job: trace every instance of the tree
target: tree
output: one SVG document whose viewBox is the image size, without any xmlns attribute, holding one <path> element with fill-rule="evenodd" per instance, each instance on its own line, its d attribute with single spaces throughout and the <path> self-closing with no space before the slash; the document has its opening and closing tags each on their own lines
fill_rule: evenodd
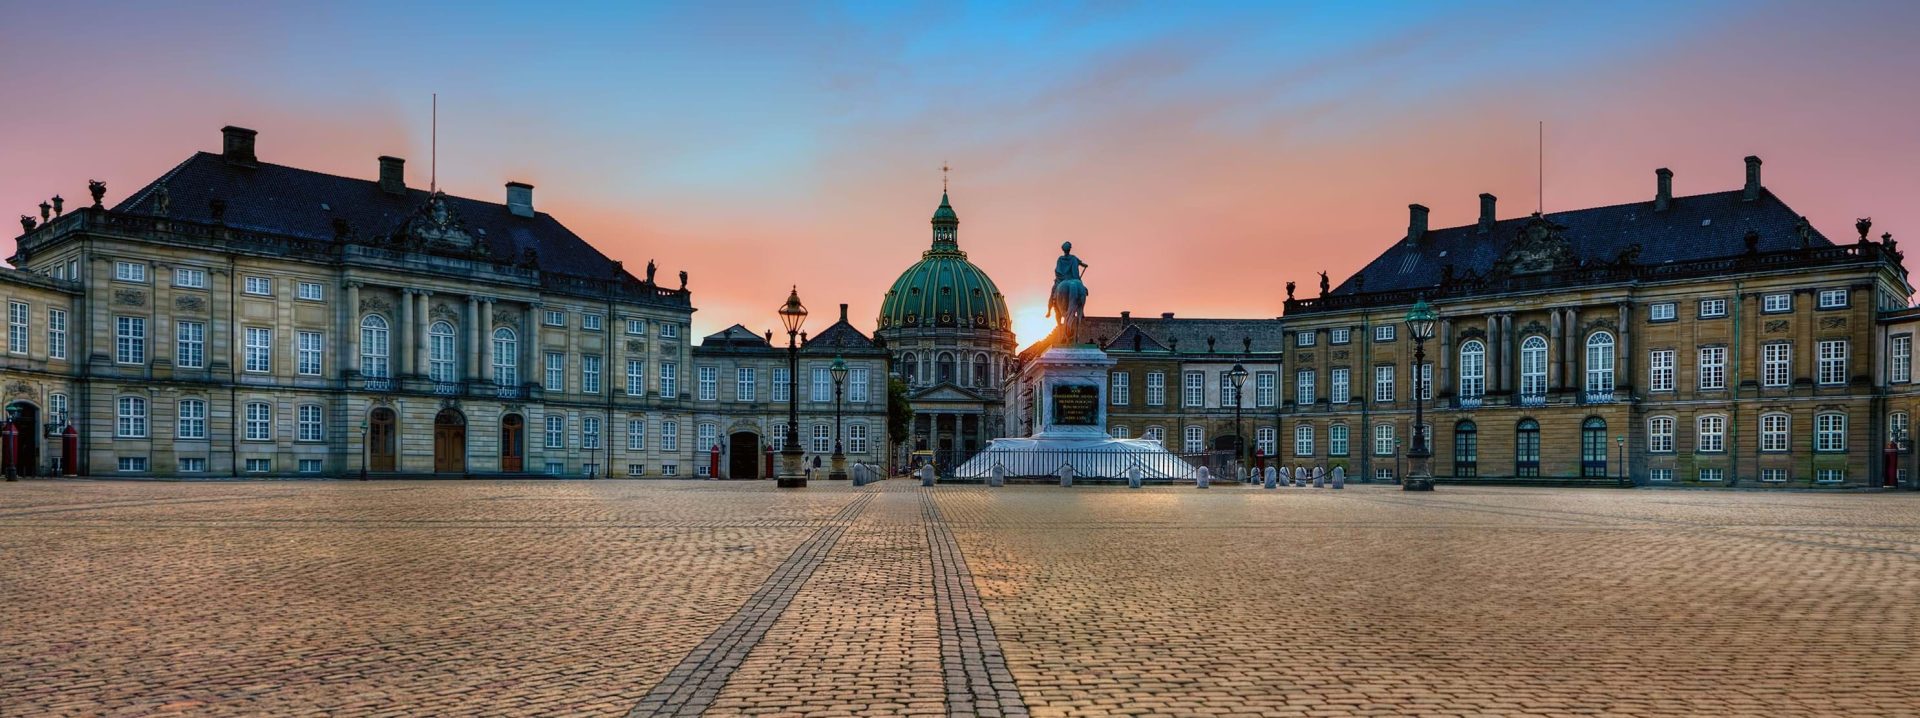
<svg viewBox="0 0 1920 718">
<path fill-rule="evenodd" d="M 887 429 L 890 446 L 896 448 L 900 445 L 911 440 L 911 428 L 913 423 L 914 411 L 910 403 L 908 386 L 899 376 L 890 376 L 888 381 L 887 398 Z"/>
</svg>

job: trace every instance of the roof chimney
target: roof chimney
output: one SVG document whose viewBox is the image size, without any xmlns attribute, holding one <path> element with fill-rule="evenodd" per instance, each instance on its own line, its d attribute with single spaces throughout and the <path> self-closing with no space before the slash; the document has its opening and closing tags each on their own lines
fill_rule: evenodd
<svg viewBox="0 0 1920 718">
<path fill-rule="evenodd" d="M 1746 179 L 1743 197 L 1743 201 L 1754 201 L 1758 199 L 1762 188 L 1761 179 L 1761 159 L 1756 156 L 1749 156 L 1745 158 L 1746 172 Z"/>
<path fill-rule="evenodd" d="M 1478 231 L 1483 234 L 1489 232 L 1497 220 L 1495 210 L 1497 197 L 1489 193 L 1481 193 L 1479 197 L 1480 203 L 1480 213 L 1478 225 Z"/>
<path fill-rule="evenodd" d="M 404 159 L 390 156 L 380 156 L 378 160 L 379 164 L 379 186 L 382 191 L 391 194 L 404 194 L 406 190 L 404 179 Z"/>
<path fill-rule="evenodd" d="M 848 321 L 848 303 L 841 303 L 839 306 L 839 322 L 844 323 Z"/>
<path fill-rule="evenodd" d="M 1172 312 L 1163 312 L 1161 316 L 1162 320 L 1169 320 L 1174 318 L 1175 314 Z"/>
<path fill-rule="evenodd" d="M 1427 233 L 1429 208 L 1419 204 L 1409 204 L 1409 224 L 1406 238 L 1408 242 L 1413 242 L 1422 238 Z"/>
<path fill-rule="evenodd" d="M 1122 310 L 1120 313 L 1120 317 L 1124 325 L 1131 322 L 1131 314 L 1129 310 Z"/>
<path fill-rule="evenodd" d="M 1666 211 L 1670 207 L 1672 200 L 1672 184 L 1673 172 L 1667 168 L 1656 169 L 1657 185 L 1654 210 L 1658 212 Z"/>
<path fill-rule="evenodd" d="M 258 133 L 254 130 L 229 125 L 222 128 L 223 140 L 223 156 L 229 163 L 253 167 L 257 162 L 255 151 L 255 139 Z"/>
<path fill-rule="evenodd" d="M 510 212 L 518 216 L 531 218 L 535 216 L 532 196 L 533 186 L 522 182 L 507 182 L 506 187 L 506 205 Z"/>
</svg>

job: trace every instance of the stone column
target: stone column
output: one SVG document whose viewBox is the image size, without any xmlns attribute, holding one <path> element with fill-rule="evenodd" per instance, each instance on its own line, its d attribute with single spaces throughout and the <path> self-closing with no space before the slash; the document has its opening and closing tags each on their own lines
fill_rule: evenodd
<svg viewBox="0 0 1920 718">
<path fill-rule="evenodd" d="M 522 383 L 544 381 L 544 366 L 540 364 L 540 331 L 541 321 L 538 315 L 542 313 L 542 304 L 536 301 L 528 303 L 522 327 Z M 624 366 L 620 375 L 624 383 Z"/>
<path fill-rule="evenodd" d="M 467 351 L 465 359 L 467 364 L 466 378 L 471 382 L 478 382 L 481 377 L 480 349 L 481 343 L 481 322 L 478 297 L 470 294 L 467 298 Z"/>
<path fill-rule="evenodd" d="M 1483 369 L 1485 378 L 1485 392 L 1490 394 L 1502 391 L 1501 368 L 1500 354 L 1501 354 L 1498 314 L 1489 314 L 1486 318 L 1486 346 L 1485 361 Z"/>
<path fill-rule="evenodd" d="M 346 303 L 344 335 L 348 341 L 344 342 L 345 356 L 338 362 L 343 376 L 358 373 L 358 363 L 360 351 L 359 344 L 360 335 L 358 318 L 359 314 L 361 282 L 347 282 L 346 287 Z"/>
<path fill-rule="evenodd" d="M 1554 310 L 1550 317 L 1550 335 L 1549 348 L 1552 356 L 1548 364 L 1548 386 L 1554 390 L 1564 389 L 1567 385 L 1563 380 L 1562 365 L 1566 362 L 1563 315 L 1560 310 Z"/>
<path fill-rule="evenodd" d="M 415 297 L 414 290 L 410 288 L 402 288 L 399 297 L 398 315 L 394 333 L 395 338 L 394 347 L 394 375 L 400 378 L 413 372 L 415 354 L 413 343 L 418 335 L 415 331 Z"/>
<path fill-rule="evenodd" d="M 1569 307 L 1565 324 L 1565 340 L 1566 376 L 1568 385 L 1576 391 L 1584 391 L 1584 371 L 1582 357 L 1584 351 L 1585 339 L 1579 325 L 1579 309 Z"/>
<path fill-rule="evenodd" d="M 1617 315 L 1615 383 L 1616 390 L 1623 391 L 1632 387 L 1633 383 L 1632 364 L 1632 355 L 1630 342 L 1631 304 L 1623 301 L 1617 304 Z"/>
<path fill-rule="evenodd" d="M 491 340 L 493 325 L 493 316 L 492 311 L 494 300 L 490 297 L 481 299 L 479 304 L 480 316 L 479 326 L 480 336 L 480 369 L 483 381 L 492 381 L 493 348 Z"/>
<path fill-rule="evenodd" d="M 417 304 L 415 311 L 414 371 L 416 375 L 424 377 L 430 374 L 430 362 L 431 352 L 429 328 L 431 324 L 430 313 L 432 292 L 426 290 L 415 290 L 414 297 Z"/>
<path fill-rule="evenodd" d="M 1453 322 L 1450 318 L 1441 320 L 1439 332 L 1439 352 L 1435 380 L 1438 385 L 1435 392 L 1435 397 L 1446 397 L 1454 394 L 1454 384 L 1453 371 L 1451 367 L 1453 351 Z"/>
</svg>

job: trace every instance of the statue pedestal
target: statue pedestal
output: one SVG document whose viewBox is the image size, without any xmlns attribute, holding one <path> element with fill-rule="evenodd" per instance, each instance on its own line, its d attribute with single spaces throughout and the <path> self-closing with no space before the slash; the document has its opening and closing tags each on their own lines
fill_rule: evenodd
<svg viewBox="0 0 1920 718">
<path fill-rule="evenodd" d="M 1158 442 L 1142 439 L 1115 439 L 1106 432 L 1108 372 L 1116 362 L 1099 348 L 1089 345 L 1068 345 L 1051 348 L 1021 369 L 1020 385 L 1034 387 L 1035 398 L 1031 420 L 1036 432 L 1030 437 L 994 439 L 985 450 L 955 469 L 954 476 L 963 479 L 990 479 L 997 471 L 1008 477 L 1058 477 L 1064 475 L 1086 479 L 1126 479 L 1133 475 L 1129 470 L 1134 468 L 1140 477 L 1151 480 L 1191 480 L 1195 467 L 1164 449 Z"/>
<path fill-rule="evenodd" d="M 1116 362 L 1103 351 L 1090 345 L 1052 347 L 1021 369 L 1021 383 L 1035 386 L 1036 398 L 1033 408 L 1032 425 L 1036 429 L 1032 439 L 1107 439 L 1107 372 Z"/>
</svg>

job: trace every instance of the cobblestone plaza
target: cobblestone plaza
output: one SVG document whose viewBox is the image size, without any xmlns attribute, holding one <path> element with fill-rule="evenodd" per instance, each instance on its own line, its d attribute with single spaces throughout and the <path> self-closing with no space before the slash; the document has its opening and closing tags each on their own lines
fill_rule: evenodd
<svg viewBox="0 0 1920 718">
<path fill-rule="evenodd" d="M 1920 647 L 1920 494 L 1462 488 L 1415 496 L 1372 486 L 1330 489 L 941 487 L 896 480 L 860 489 L 829 481 L 781 493 L 765 482 L 22 482 L 0 490 L 0 716 L 262 715 L 1223 715 L 1915 715 L 1920 689 L 1911 679 Z"/>
</svg>

